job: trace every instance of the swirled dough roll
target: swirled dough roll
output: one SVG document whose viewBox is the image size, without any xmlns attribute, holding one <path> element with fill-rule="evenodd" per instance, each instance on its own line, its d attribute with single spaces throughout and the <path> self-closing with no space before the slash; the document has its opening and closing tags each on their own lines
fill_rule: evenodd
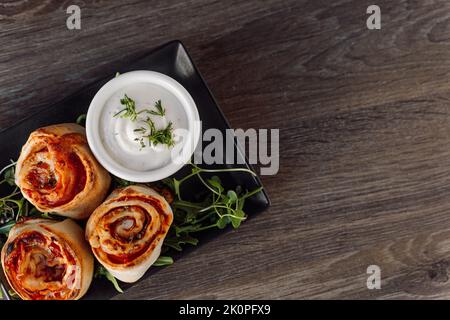
<svg viewBox="0 0 450 320">
<path fill-rule="evenodd" d="M 173 214 L 170 206 L 164 198 L 151 188 L 139 185 L 135 185 L 116 190 L 91 214 L 86 227 L 86 237 L 90 244 L 94 254 L 100 263 L 116 278 L 125 282 L 134 282 L 143 276 L 146 271 L 159 257 L 163 241 L 173 220 Z"/>
<path fill-rule="evenodd" d="M 16 166 L 16 183 L 20 188 L 24 196 L 41 212 L 51 212 L 75 219 L 86 219 L 104 199 L 110 186 L 111 178 L 109 174 L 95 159 L 88 146 L 84 128 L 76 124 L 61 124 L 44 127 L 32 132 L 22 150 Z"/>
<path fill-rule="evenodd" d="M 6 243 L 1 252 L 1 263 L 9 284 L 22 299 L 31 300 L 72 300 L 81 298 L 87 291 L 92 280 L 94 264 L 92 253 L 84 238 L 83 230 L 73 221 L 69 219 L 59 221 L 38 218 L 24 221 L 17 224 L 11 229 Z"/>
</svg>

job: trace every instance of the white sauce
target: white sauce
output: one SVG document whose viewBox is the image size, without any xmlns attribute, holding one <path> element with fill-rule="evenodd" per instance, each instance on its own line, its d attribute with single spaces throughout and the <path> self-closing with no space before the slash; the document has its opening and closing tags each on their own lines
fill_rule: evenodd
<svg viewBox="0 0 450 320">
<path fill-rule="evenodd" d="M 134 140 L 142 135 L 133 131 L 143 126 L 148 128 L 145 124 L 138 119 L 146 120 L 147 114 L 143 112 L 134 123 L 128 118 L 113 117 L 115 114 L 124 108 L 120 101 L 126 93 L 136 104 L 136 113 L 144 109 L 155 110 L 154 105 L 156 101 L 161 100 L 162 105 L 165 110 L 165 116 L 149 115 L 155 124 L 156 129 L 163 129 L 171 122 L 174 129 L 188 129 L 188 121 L 182 105 L 175 95 L 158 85 L 147 83 L 135 83 L 135 84 L 122 88 L 114 93 L 106 102 L 101 112 L 99 123 L 100 126 L 99 131 L 102 143 L 112 159 L 113 159 L 124 167 L 135 171 L 139 171 L 143 172 L 160 168 L 165 166 L 171 159 L 171 151 L 172 147 L 160 144 L 156 146 L 149 144 L 148 139 L 144 139 L 145 143 L 145 147 L 141 147 L 139 142 Z M 178 137 L 174 133 L 174 139 L 175 143 L 180 143 Z"/>
</svg>

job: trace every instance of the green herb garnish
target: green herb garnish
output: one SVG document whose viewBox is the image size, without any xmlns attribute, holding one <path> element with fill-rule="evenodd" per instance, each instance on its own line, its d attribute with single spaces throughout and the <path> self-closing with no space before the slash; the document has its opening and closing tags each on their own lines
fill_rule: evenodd
<svg viewBox="0 0 450 320">
<path fill-rule="evenodd" d="M 153 115 L 160 116 L 165 116 L 165 109 L 162 107 L 161 100 L 158 100 L 155 104 L 156 111 L 154 110 L 146 110 L 148 113 Z"/>
<path fill-rule="evenodd" d="M 146 117 L 148 118 L 143 122 L 148 126 L 146 127 L 141 127 L 134 130 L 135 133 L 139 133 L 141 136 L 136 138 L 135 141 L 139 142 L 142 149 L 146 146 L 144 141 L 148 140 L 149 144 L 157 145 L 160 144 L 166 145 L 170 147 L 175 144 L 173 137 L 173 129 L 172 122 L 169 122 L 167 126 L 163 129 L 156 129 L 154 122 L 152 121 L 150 117 Z"/>
<path fill-rule="evenodd" d="M 138 112 L 136 110 L 136 105 L 134 100 L 130 98 L 126 93 L 124 98 L 120 99 L 120 103 L 125 107 L 118 112 L 112 117 L 116 117 L 120 115 L 121 118 L 127 118 L 132 121 L 136 121 L 139 114 L 143 113 L 147 113 L 152 115 L 161 116 L 165 116 L 165 110 L 162 106 L 161 100 L 156 101 L 154 107 L 155 105 L 156 110 L 152 110 L 144 109 Z"/>
<path fill-rule="evenodd" d="M 136 121 L 138 114 L 142 112 L 143 111 L 137 112 L 136 111 L 135 101 L 133 99 L 129 98 L 127 94 L 126 95 L 125 93 L 124 98 L 120 99 L 120 103 L 125 107 L 122 109 L 113 116 L 114 117 L 120 116 L 122 118 L 127 118 L 131 120 L 132 121 Z"/>
<path fill-rule="evenodd" d="M 141 121 L 148 127 L 141 127 L 134 130 L 134 132 L 141 135 L 133 140 L 139 143 L 141 149 L 146 147 L 145 140 L 148 140 L 148 143 L 153 145 L 164 144 L 170 147 L 175 144 L 173 137 L 173 126 L 171 121 L 164 129 L 156 129 L 154 122 L 148 115 L 145 120 Z M 119 116 L 122 118 L 127 118 L 134 122 L 138 119 L 139 114 L 144 113 L 159 116 L 165 116 L 165 110 L 162 105 L 161 100 L 155 101 L 155 106 L 156 110 L 151 110 L 145 109 L 137 112 L 136 109 L 135 101 L 126 95 L 120 101 L 124 108 L 112 116 L 115 117 Z"/>
<path fill-rule="evenodd" d="M 15 168 L 16 162 L 15 162 L 11 160 L 11 163 L 3 168 L 4 169 L 0 170 L 0 175 L 3 174 L 4 174 L 4 179 L 0 181 L 0 185 L 6 182 L 7 184 L 11 186 L 15 186 Z"/>
<path fill-rule="evenodd" d="M 133 185 L 133 183 L 129 181 L 123 179 L 115 176 L 113 176 L 113 183 L 116 188 L 119 187 L 121 188 L 126 187 L 132 185 Z"/>
<path fill-rule="evenodd" d="M 14 175 L 15 177 L 15 168 L 16 162 L 11 161 L 11 163 L 0 170 L 0 177 L 3 173 L 3 180 L 0 181 L 0 185 L 7 184 L 12 187 L 9 194 L 0 198 L 0 235 L 7 236 L 10 230 L 21 218 L 35 216 L 45 218 L 52 218 L 49 214 L 45 214 L 40 212 L 23 197 L 19 189 L 15 184 Z"/>
<path fill-rule="evenodd" d="M 153 144 L 153 145 L 164 144 L 170 147 L 174 145 L 175 143 L 173 139 L 173 131 L 172 122 L 169 122 L 165 129 L 155 130 L 145 137 L 149 140 L 149 142 Z"/>
<path fill-rule="evenodd" d="M 164 247 L 173 249 L 177 251 L 182 251 L 182 245 L 188 244 L 195 245 L 199 242 L 193 235 L 198 232 L 214 228 L 222 229 L 231 224 L 233 228 L 238 228 L 243 220 L 247 219 L 244 210 L 244 206 L 246 199 L 262 191 L 262 187 L 249 191 L 244 192 L 239 186 L 232 190 L 227 190 L 218 176 L 213 176 L 209 178 L 202 176 L 206 174 L 229 172 L 243 172 L 255 175 L 252 171 L 244 168 L 218 169 L 203 169 L 191 163 L 192 169 L 191 173 L 179 180 L 173 178 L 162 181 L 171 188 L 175 195 L 175 200 L 171 205 L 174 212 L 174 221 L 163 244 Z M 207 191 L 203 201 L 197 202 L 186 201 L 183 197 L 181 191 L 181 187 L 184 182 L 193 178 L 197 178 L 203 184 Z"/>
<path fill-rule="evenodd" d="M 76 119 L 76 123 L 82 126 L 85 126 L 85 122 L 86 120 L 87 114 L 82 114 Z"/>
<path fill-rule="evenodd" d="M 97 278 L 100 277 L 104 277 L 113 284 L 114 287 L 118 292 L 123 293 L 123 291 L 119 285 L 116 278 L 107 270 L 101 265 L 97 265 L 94 276 Z"/>
<path fill-rule="evenodd" d="M 9 194 L 0 198 L 0 234 L 7 235 L 12 227 L 19 218 L 24 215 L 28 215 L 28 206 L 25 206 L 25 203 L 29 204 L 22 196 L 20 192 L 16 186 Z M 14 175 L 16 162 L 11 161 L 11 164 L 7 165 L 0 171 L 0 175 L 3 174 L 3 178 L 0 182 L 0 185 L 7 184 L 11 186 L 15 186 L 14 179 Z"/>
<path fill-rule="evenodd" d="M 174 262 L 172 257 L 166 256 L 159 256 L 157 260 L 154 262 L 152 266 L 156 266 L 157 267 L 170 265 Z"/>
<path fill-rule="evenodd" d="M 14 290 L 10 289 L 8 291 L 9 296 L 11 297 L 9 298 L 18 299 L 19 297 L 19 296 Z"/>
</svg>

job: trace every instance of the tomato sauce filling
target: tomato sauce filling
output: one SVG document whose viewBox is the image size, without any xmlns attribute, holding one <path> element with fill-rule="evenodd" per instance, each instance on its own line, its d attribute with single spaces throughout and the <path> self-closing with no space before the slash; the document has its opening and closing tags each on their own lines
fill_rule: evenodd
<svg viewBox="0 0 450 320">
<path fill-rule="evenodd" d="M 53 189 L 56 185 L 56 178 L 53 172 L 51 172 L 49 164 L 41 161 L 37 163 L 29 173 L 28 173 L 26 178 L 31 185 L 36 189 L 43 189 L 48 190 Z"/>
<path fill-rule="evenodd" d="M 9 279 L 12 280 L 13 287 L 20 288 L 19 292 L 24 292 L 32 299 L 38 300 L 47 298 L 49 294 L 48 289 L 43 290 L 43 292 L 29 288 L 22 283 L 28 278 L 36 279 L 41 283 L 60 282 L 63 286 L 60 292 L 51 292 L 51 298 L 61 298 L 71 291 L 63 283 L 67 270 L 68 264 L 76 263 L 75 259 L 69 251 L 59 245 L 54 238 L 48 239 L 43 235 L 36 231 L 32 231 L 23 234 L 14 240 L 8 247 L 7 255 L 5 261 L 6 273 Z M 57 262 L 58 258 L 66 257 L 63 264 Z M 22 265 L 27 262 L 32 265 Z"/>
<path fill-rule="evenodd" d="M 48 146 L 39 151 L 43 153 L 50 153 L 51 158 L 54 162 L 54 169 L 48 163 L 41 161 L 34 163 L 25 178 L 29 187 L 22 190 L 39 204 L 50 207 L 57 207 L 65 204 L 69 202 L 85 188 L 87 177 L 86 171 L 82 161 L 78 155 L 72 151 L 71 143 L 77 142 L 76 138 L 71 135 L 65 135 L 56 141 L 50 142 Z"/>
<path fill-rule="evenodd" d="M 132 242 L 136 239 L 141 239 L 145 232 L 148 226 L 151 219 L 146 213 L 144 209 L 138 206 L 127 206 L 123 207 L 116 208 L 107 213 L 108 216 L 113 216 L 117 214 L 121 213 L 125 211 L 133 211 L 137 213 L 143 217 L 144 221 L 141 229 L 136 231 L 137 224 L 135 218 L 131 216 L 130 217 L 126 216 L 122 217 L 107 225 L 106 227 L 109 231 L 114 239 L 121 241 L 119 242 L 127 243 Z"/>
<path fill-rule="evenodd" d="M 135 200 L 142 201 L 151 205 L 158 213 L 162 219 L 161 228 L 145 242 L 140 249 L 128 254 L 127 253 L 116 255 L 104 253 L 110 262 L 117 264 L 126 264 L 131 262 L 143 254 L 150 248 L 154 246 L 153 241 L 160 235 L 165 233 L 168 227 L 168 221 L 166 214 L 158 200 L 154 199 L 143 198 L 138 196 L 124 196 L 116 200 L 117 202 Z M 108 225 L 107 225 L 113 238 L 123 243 L 128 243 L 141 238 L 145 235 L 150 224 L 151 218 L 144 211 L 146 219 L 144 226 L 141 231 L 132 238 L 121 238 L 116 232 L 118 224 L 124 222 L 127 217 L 123 217 Z M 117 210 L 123 211 L 123 208 L 115 208 L 107 213 L 106 215 L 116 213 Z M 142 211 L 143 209 L 137 206 L 132 206 L 135 211 L 135 207 Z M 97 254 L 101 249 L 99 248 L 94 248 Z"/>
</svg>

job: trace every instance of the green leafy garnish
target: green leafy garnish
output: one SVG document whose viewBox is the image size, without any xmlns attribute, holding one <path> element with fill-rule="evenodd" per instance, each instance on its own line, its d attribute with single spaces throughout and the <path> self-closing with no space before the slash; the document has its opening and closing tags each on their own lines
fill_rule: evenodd
<svg viewBox="0 0 450 320">
<path fill-rule="evenodd" d="M 165 116 L 165 109 L 162 107 L 161 100 L 157 100 L 159 101 L 156 101 L 154 107 L 155 105 L 156 110 L 147 110 L 148 113 L 153 115 L 160 116 Z"/>
<path fill-rule="evenodd" d="M 12 298 L 19 298 L 19 296 L 14 290 L 10 289 L 9 288 L 8 293 L 11 299 Z"/>
<path fill-rule="evenodd" d="M 134 132 L 141 135 L 134 140 L 140 143 L 141 148 L 146 147 L 145 140 L 148 140 L 148 143 L 155 145 L 161 144 L 166 145 L 170 147 L 175 144 L 173 137 L 173 129 L 172 122 L 169 122 L 167 126 L 163 129 L 156 129 L 154 122 L 152 121 L 150 117 L 146 117 L 148 118 L 143 122 L 148 127 L 141 127 L 134 130 Z"/>
<path fill-rule="evenodd" d="M 118 112 L 112 117 L 116 117 L 120 115 L 121 118 L 127 118 L 132 121 L 136 121 L 139 114 L 143 113 L 147 113 L 152 115 L 161 116 L 165 116 L 165 110 L 162 106 L 161 100 L 156 101 L 154 107 L 155 105 L 156 110 L 152 110 L 144 109 L 138 112 L 136 110 L 136 104 L 134 100 L 130 98 L 127 94 L 124 94 L 124 98 L 120 99 L 120 103 L 125 107 Z"/>
<path fill-rule="evenodd" d="M 101 265 L 98 265 L 95 272 L 95 277 L 104 277 L 113 284 L 114 287 L 118 292 L 123 293 L 123 291 L 120 287 L 118 283 L 116 278 L 107 270 Z"/>
<path fill-rule="evenodd" d="M 127 93 L 126 95 L 125 93 L 124 98 L 120 99 L 120 103 L 125 107 L 122 109 L 113 116 L 114 117 L 120 116 L 122 118 L 127 118 L 131 120 L 132 121 L 136 121 L 138 114 L 142 112 L 143 111 L 137 112 L 136 111 L 135 101 L 129 97 L 128 97 Z"/>
<path fill-rule="evenodd" d="M 6 182 L 7 184 L 11 186 L 15 186 L 15 168 L 16 162 L 15 162 L 11 160 L 11 163 L 0 170 L 0 177 L 2 173 L 4 175 L 4 179 L 0 181 L 0 185 Z"/>
<path fill-rule="evenodd" d="M 16 162 L 11 161 L 11 163 L 0 170 L 0 177 L 3 173 L 3 178 L 0 182 L 0 185 L 5 184 L 13 187 L 9 194 L 0 198 L 0 234 L 7 236 L 10 230 L 18 220 L 22 217 L 28 216 L 35 212 L 35 210 L 22 195 L 19 189 L 15 185 L 14 177 L 15 175 L 15 168 Z"/>
<path fill-rule="evenodd" d="M 86 120 L 87 114 L 81 114 L 81 115 L 77 117 L 76 122 L 78 124 L 82 126 L 85 126 L 85 122 Z"/>
<path fill-rule="evenodd" d="M 238 228 L 242 222 L 246 219 L 246 215 L 244 211 L 245 200 L 250 197 L 262 191 L 262 187 L 256 189 L 252 191 L 243 192 L 238 186 L 235 190 L 226 190 L 219 177 L 215 176 L 208 178 L 201 176 L 206 173 L 244 172 L 255 175 L 252 171 L 244 168 L 218 169 L 203 169 L 191 163 L 192 169 L 191 173 L 179 180 L 174 178 L 162 180 L 164 183 L 171 188 L 175 195 L 176 200 L 171 205 L 174 212 L 174 221 L 164 242 L 163 246 L 178 251 L 182 251 L 182 245 L 188 244 L 197 245 L 198 241 L 192 234 L 214 228 L 222 229 L 231 224 L 233 228 Z M 186 201 L 183 197 L 181 191 L 182 184 L 188 180 L 195 177 L 199 179 L 208 192 L 202 202 L 196 202 Z"/>
<path fill-rule="evenodd" d="M 171 121 L 164 129 L 157 129 L 152 119 L 148 115 L 145 120 L 141 120 L 145 125 L 134 130 L 135 133 L 140 135 L 133 140 L 139 143 L 141 149 L 146 147 L 145 140 L 150 144 L 156 145 L 161 144 L 171 147 L 175 144 L 173 137 L 173 125 Z M 145 109 L 138 112 L 136 110 L 136 106 L 135 101 L 126 95 L 120 101 L 124 108 L 112 116 L 115 117 L 119 116 L 122 118 L 127 118 L 133 122 L 138 120 L 139 113 L 147 113 L 151 115 L 161 116 L 165 116 L 165 110 L 162 105 L 161 100 L 155 101 L 155 106 L 156 110 L 151 110 Z"/>
<path fill-rule="evenodd" d="M 157 260 L 154 262 L 152 266 L 156 266 L 157 267 L 170 265 L 174 262 L 172 257 L 166 256 L 159 256 Z"/>
<path fill-rule="evenodd" d="M 16 162 L 11 161 L 11 163 L 0 170 L 0 175 L 3 174 L 3 180 L 0 181 L 0 185 L 7 184 L 13 187 L 9 194 L 0 198 L 0 235 L 7 236 L 12 227 L 22 218 L 29 217 L 38 217 L 50 219 L 56 219 L 47 213 L 41 213 L 23 197 L 19 189 L 15 184 L 14 175 L 15 177 L 15 168 Z"/>
<path fill-rule="evenodd" d="M 124 179 L 118 178 L 120 177 L 113 176 L 113 180 L 116 187 L 126 187 L 132 185 L 133 183 Z"/>
<path fill-rule="evenodd" d="M 172 122 L 169 122 L 167 126 L 163 129 L 152 131 L 149 135 L 145 136 L 149 141 L 151 143 L 155 145 L 161 144 L 166 145 L 170 147 L 174 145 L 173 132 Z"/>
<path fill-rule="evenodd" d="M 5 223 L 1 226 L 0 227 L 0 234 L 8 235 L 11 229 L 16 223 L 16 221 L 15 220 L 11 220 L 6 223 Z"/>
<path fill-rule="evenodd" d="M 186 233 L 184 234 L 180 234 L 175 237 L 167 237 L 164 241 L 164 246 L 181 252 L 182 251 L 182 247 L 181 245 L 189 244 L 195 246 L 198 244 L 198 239 L 195 238 Z"/>
</svg>

